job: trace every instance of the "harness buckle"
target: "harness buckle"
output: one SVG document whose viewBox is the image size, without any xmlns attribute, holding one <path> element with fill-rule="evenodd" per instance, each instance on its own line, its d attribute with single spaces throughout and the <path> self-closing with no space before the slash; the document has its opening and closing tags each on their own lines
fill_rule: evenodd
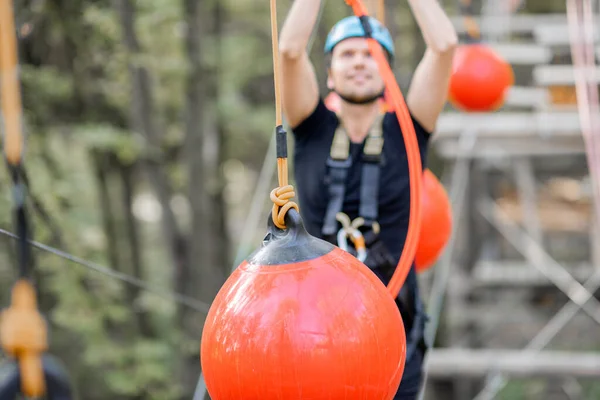
<svg viewBox="0 0 600 400">
<path fill-rule="evenodd" d="M 357 229 L 357 230 L 362 227 L 365 226 L 370 226 L 371 229 L 375 235 L 379 234 L 381 229 L 380 224 L 376 221 L 368 222 L 362 217 L 357 217 L 351 224 L 352 228 Z"/>
<path fill-rule="evenodd" d="M 364 262 L 367 257 L 367 251 L 364 237 L 361 231 L 353 225 L 356 221 L 351 221 L 349 217 L 344 213 L 340 212 L 336 215 L 336 219 L 342 224 L 342 228 L 338 231 L 337 238 L 338 247 L 345 251 L 350 252 L 348 245 L 347 239 L 350 238 L 356 250 L 356 256 L 359 261 Z"/>
<path fill-rule="evenodd" d="M 326 164 L 327 166 L 335 168 L 349 168 L 352 164 L 352 159 L 349 157 L 345 159 L 335 159 L 331 157 L 328 157 Z"/>
</svg>

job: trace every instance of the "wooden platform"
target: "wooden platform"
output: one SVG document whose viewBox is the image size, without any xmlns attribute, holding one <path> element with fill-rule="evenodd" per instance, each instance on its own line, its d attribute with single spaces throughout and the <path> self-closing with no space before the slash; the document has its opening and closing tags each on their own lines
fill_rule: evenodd
<svg viewBox="0 0 600 400">
<path fill-rule="evenodd" d="M 464 349 L 434 349 L 430 351 L 427 368 L 429 376 L 443 378 L 461 376 L 482 377 L 492 372 L 499 372 L 513 377 L 546 376 L 564 377 L 568 376 L 594 378 L 600 377 L 600 353 L 589 353 L 546 351 L 539 352 L 531 351 L 510 350 Z"/>
<path fill-rule="evenodd" d="M 543 109 L 548 107 L 550 103 L 551 97 L 549 90 L 545 88 L 538 87 L 516 86 L 512 86 L 508 91 L 505 103 L 507 106 L 520 107 L 525 107 L 537 109 Z"/>
<path fill-rule="evenodd" d="M 443 157 L 455 157 L 461 154 L 458 148 L 460 135 L 466 132 L 475 132 L 477 139 L 472 157 L 481 157 L 512 155 L 582 154 L 585 150 L 580 128 L 579 115 L 575 112 L 517 112 L 471 113 L 447 112 L 441 115 L 432 142 L 437 152 Z"/>
<path fill-rule="evenodd" d="M 533 266 L 526 262 L 520 262 L 480 261 L 474 268 L 472 276 L 472 280 L 476 287 L 488 287 L 492 286 L 497 287 L 503 286 L 512 287 L 531 287 L 550 286 L 554 285 L 546 276 Z M 586 264 L 566 265 L 566 270 L 569 271 L 578 282 L 583 283 L 593 274 L 592 264 Z"/>
<path fill-rule="evenodd" d="M 487 17 L 483 18 L 479 17 L 474 18 L 477 23 L 481 28 L 482 32 L 486 32 L 486 27 L 492 26 L 496 26 L 500 24 L 509 25 L 510 32 L 515 33 L 532 33 L 536 28 L 543 27 L 567 26 L 567 18 L 565 13 L 558 13 L 556 14 L 518 14 L 507 17 L 499 16 Z M 458 33 L 462 34 L 466 33 L 463 16 L 452 16 L 451 19 Z M 595 26 L 600 26 L 600 18 L 596 15 L 594 22 Z"/>
<path fill-rule="evenodd" d="M 532 43 L 490 43 L 490 47 L 494 50 L 509 63 L 515 65 L 526 65 L 545 64 L 550 62 L 552 58 L 552 51 L 547 47 Z"/>
<path fill-rule="evenodd" d="M 533 71 L 533 75 L 534 83 L 539 86 L 566 85 L 575 85 L 575 70 L 573 65 L 537 65 Z M 600 82 L 600 66 L 599 66 L 588 72 L 594 72 L 595 79 Z"/>
<path fill-rule="evenodd" d="M 570 40 L 568 24 L 566 22 L 562 23 L 552 23 L 533 26 L 532 32 L 534 39 L 539 44 L 547 46 L 570 46 Z M 594 40 L 597 44 L 600 40 L 600 29 L 598 26 L 599 21 L 596 19 L 594 34 Z"/>
</svg>

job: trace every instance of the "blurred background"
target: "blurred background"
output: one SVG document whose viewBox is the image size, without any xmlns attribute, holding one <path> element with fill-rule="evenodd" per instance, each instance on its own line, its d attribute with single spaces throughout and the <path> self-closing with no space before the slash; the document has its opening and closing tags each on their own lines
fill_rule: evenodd
<svg viewBox="0 0 600 400">
<path fill-rule="evenodd" d="M 40 307 L 50 323 L 50 350 L 64 362 L 80 399 L 191 399 L 200 374 L 199 343 L 205 315 L 202 304 L 209 304 L 233 268 L 261 244 L 270 210 L 269 191 L 277 186 L 273 140 L 274 102 L 269 3 L 244 0 L 114 0 L 23 0 L 15 3 L 26 137 L 25 165 L 34 240 L 81 258 L 73 260 L 46 250 L 34 249 Z M 446 187 L 452 202 L 456 231 L 438 263 L 419 275 L 432 322 L 429 334 L 435 334 L 435 349 L 429 353 L 424 398 L 441 400 L 488 399 L 600 399 L 600 304 L 589 296 L 598 293 L 600 260 L 597 209 L 600 199 L 594 199 L 591 144 L 585 141 L 575 88 L 576 82 L 569 38 L 565 0 L 479 0 L 472 3 L 484 40 L 513 66 L 516 78 L 504 105 L 494 113 L 465 113 L 448 106 L 432 142 L 428 165 Z M 398 55 L 394 70 L 403 93 L 426 47 L 406 2 L 387 0 L 385 21 L 395 39 Z M 331 25 L 352 11 L 343 1 L 326 1 L 310 51 L 325 94 L 323 43 Z M 8 305 L 11 286 L 18 273 L 12 238 L 0 236 L 0 305 Z M 145 281 L 154 287 L 188 296 L 182 301 L 170 300 L 91 268 L 100 266 Z M 0 168 L 0 228 L 12 232 L 10 180 L 6 168 Z M 442 0 L 464 41 L 466 28 L 456 0 Z M 598 57 L 598 2 L 593 2 L 594 48 Z M 292 1 L 278 2 L 280 28 Z M 293 178 L 293 140 L 289 134 L 290 174 Z M 596 142 L 600 141 L 600 126 L 596 125 Z"/>
</svg>

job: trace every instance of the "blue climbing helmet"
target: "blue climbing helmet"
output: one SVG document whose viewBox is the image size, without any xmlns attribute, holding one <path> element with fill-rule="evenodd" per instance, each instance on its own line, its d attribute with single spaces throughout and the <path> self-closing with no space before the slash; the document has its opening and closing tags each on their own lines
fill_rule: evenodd
<svg viewBox="0 0 600 400">
<path fill-rule="evenodd" d="M 365 37 L 365 32 L 358 16 L 349 16 L 336 23 L 329 33 L 326 40 L 324 50 L 326 54 L 332 52 L 333 48 L 340 42 L 346 39 L 356 37 Z M 368 18 L 372 31 L 372 37 L 378 41 L 389 54 L 391 58 L 395 57 L 394 46 L 392 38 L 387 28 L 376 19 L 370 16 Z"/>
</svg>

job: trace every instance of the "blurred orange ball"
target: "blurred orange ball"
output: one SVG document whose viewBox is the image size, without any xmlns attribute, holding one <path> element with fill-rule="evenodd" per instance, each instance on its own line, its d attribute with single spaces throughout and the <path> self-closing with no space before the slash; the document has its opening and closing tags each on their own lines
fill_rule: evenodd
<svg viewBox="0 0 600 400">
<path fill-rule="evenodd" d="M 427 269 L 435 263 L 443 251 L 449 240 L 452 232 L 452 208 L 446 190 L 436 177 L 429 169 L 425 169 L 422 182 L 422 217 L 421 228 L 415 257 L 415 261 L 417 272 L 421 272 Z"/>
<path fill-rule="evenodd" d="M 514 83 L 514 73 L 510 64 L 503 59 L 489 47 L 482 44 L 466 44 L 458 47 L 454 56 L 452 72 L 449 89 L 449 102 L 462 111 L 477 112 L 493 111 L 503 105 L 507 91 Z"/>
</svg>

